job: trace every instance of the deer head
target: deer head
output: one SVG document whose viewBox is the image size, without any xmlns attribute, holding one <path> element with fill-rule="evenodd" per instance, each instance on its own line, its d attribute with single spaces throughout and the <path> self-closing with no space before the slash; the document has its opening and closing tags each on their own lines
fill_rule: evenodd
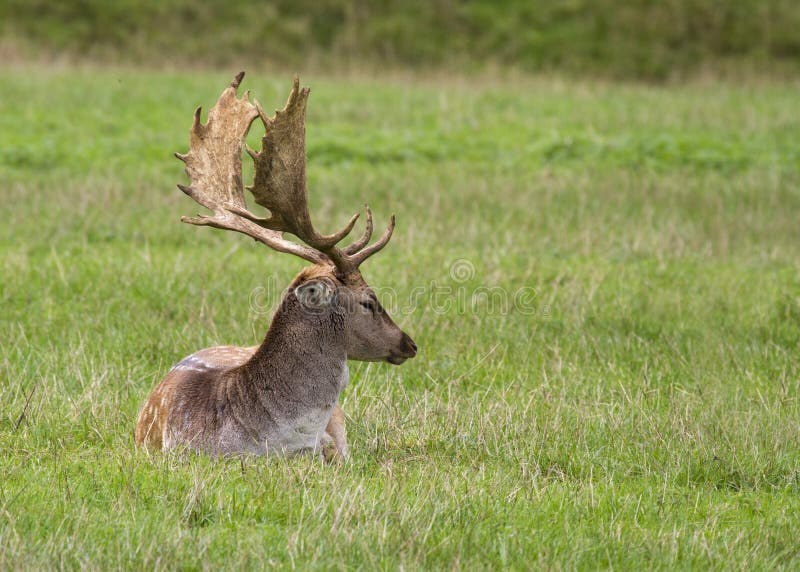
<svg viewBox="0 0 800 572">
<path fill-rule="evenodd" d="M 190 186 L 178 185 L 181 190 L 214 214 L 182 218 L 182 222 L 240 232 L 278 251 L 292 254 L 314 264 L 294 278 L 283 303 L 295 305 L 320 319 L 327 318 L 338 320 L 342 324 L 347 357 L 351 359 L 399 364 L 416 354 L 417 349 L 412 339 L 395 324 L 380 304 L 359 270 L 361 263 L 387 245 L 395 227 L 395 216 L 378 240 L 370 244 L 373 228 L 372 212 L 366 205 L 366 223 L 363 235 L 346 247 L 338 245 L 352 230 L 359 215 L 355 214 L 342 229 L 330 235 L 320 234 L 312 224 L 307 203 L 305 133 L 305 115 L 309 89 L 300 87 L 296 76 L 286 106 L 272 117 L 267 116 L 257 101 L 249 102 L 249 92 L 239 99 L 237 91 L 245 72 L 240 72 L 223 92 L 209 112 L 206 124 L 200 122 L 201 109 L 197 108 L 190 134 L 190 152 L 185 155 L 175 153 L 185 164 Z M 260 151 L 246 150 L 255 163 L 254 185 L 247 187 L 257 204 L 269 210 L 269 217 L 261 217 L 249 211 L 246 205 L 242 180 L 242 155 L 245 139 L 251 125 L 259 117 L 265 130 Z M 286 239 L 284 233 L 295 235 L 303 244 Z"/>
</svg>

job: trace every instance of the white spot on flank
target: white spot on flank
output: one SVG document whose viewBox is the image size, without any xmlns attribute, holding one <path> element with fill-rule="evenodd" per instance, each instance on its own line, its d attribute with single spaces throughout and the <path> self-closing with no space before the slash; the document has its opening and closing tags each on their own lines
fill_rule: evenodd
<svg viewBox="0 0 800 572">
<path fill-rule="evenodd" d="M 197 371 L 206 371 L 212 368 L 210 364 L 195 355 L 190 355 L 174 366 L 170 371 L 180 370 Z"/>
</svg>

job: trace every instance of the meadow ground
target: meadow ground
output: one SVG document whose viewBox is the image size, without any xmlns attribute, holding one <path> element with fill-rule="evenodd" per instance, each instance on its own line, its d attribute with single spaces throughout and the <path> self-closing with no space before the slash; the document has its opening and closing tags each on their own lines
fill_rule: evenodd
<svg viewBox="0 0 800 572">
<path fill-rule="evenodd" d="M 664 88 L 541 78 L 489 80 L 303 77 L 312 87 L 308 131 L 310 201 L 320 228 L 337 228 L 368 199 L 381 225 L 393 211 L 399 228 L 389 247 L 366 265 L 365 276 L 387 297 L 399 324 L 416 338 L 421 354 L 401 367 L 352 363 L 350 385 L 343 395 L 353 459 L 343 466 L 325 466 L 313 458 L 213 460 L 202 456 L 148 455 L 133 447 L 132 431 L 139 406 L 172 363 L 205 345 L 258 343 L 269 322 L 269 309 L 302 263 L 233 235 L 181 224 L 178 217 L 198 210 L 174 185 L 186 179 L 172 151 L 185 151 L 193 108 L 210 105 L 236 71 L 187 73 L 17 67 L 0 69 L 0 569 L 83 568 L 211 569 L 275 564 L 323 568 L 555 567 L 792 569 L 800 566 L 800 110 L 797 85 L 700 83 Z M 284 102 L 291 77 L 252 69 L 245 84 L 269 110 Z"/>
</svg>

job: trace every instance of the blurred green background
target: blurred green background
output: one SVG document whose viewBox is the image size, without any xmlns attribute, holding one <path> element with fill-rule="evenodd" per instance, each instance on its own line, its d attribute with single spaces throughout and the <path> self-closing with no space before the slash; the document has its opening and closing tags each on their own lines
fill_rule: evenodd
<svg viewBox="0 0 800 572">
<path fill-rule="evenodd" d="M 143 65 L 190 65 L 209 66 L 251 65 L 299 68 L 365 66 L 444 69 L 466 72 L 508 67 L 527 72 L 558 71 L 575 74 L 628 79 L 661 80 L 701 73 L 731 73 L 743 70 L 791 76 L 800 70 L 800 4 L 795 0 L 661 0 L 585 0 L 537 1 L 381 0 L 373 2 L 341 0 L 208 1 L 182 0 L 71 0 L 56 2 L 45 0 L 6 0 L 0 4 L 3 59 L 62 58 Z"/>
</svg>

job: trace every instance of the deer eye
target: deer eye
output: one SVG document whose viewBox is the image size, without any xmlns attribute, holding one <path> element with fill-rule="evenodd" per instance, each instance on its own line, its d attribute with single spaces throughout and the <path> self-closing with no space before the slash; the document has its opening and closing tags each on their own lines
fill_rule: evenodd
<svg viewBox="0 0 800 572">
<path fill-rule="evenodd" d="M 370 312 L 374 313 L 375 311 L 375 303 L 370 300 L 366 300 L 368 301 L 362 301 L 360 302 L 361 306 L 368 310 Z"/>
</svg>

